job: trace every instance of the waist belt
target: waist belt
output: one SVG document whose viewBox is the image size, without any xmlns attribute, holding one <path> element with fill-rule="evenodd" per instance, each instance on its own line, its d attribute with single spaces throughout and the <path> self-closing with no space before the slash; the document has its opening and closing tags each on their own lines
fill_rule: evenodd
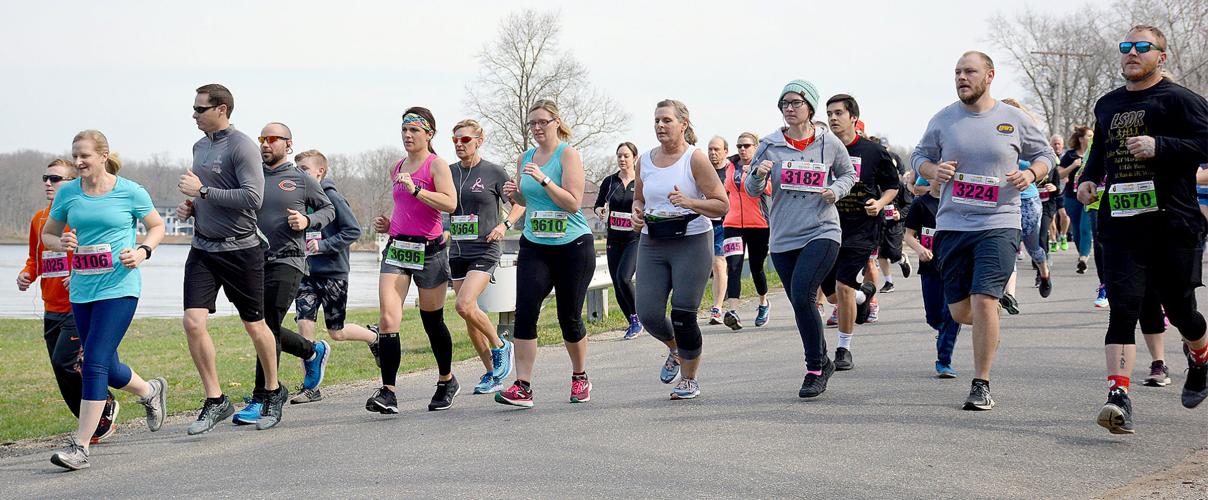
<svg viewBox="0 0 1208 500">
<path fill-rule="evenodd" d="M 251 231 L 233 236 L 221 238 L 213 238 L 205 235 L 195 228 L 194 229 L 194 236 L 204 241 L 215 243 L 233 242 L 248 238 L 256 235 L 256 231 Z"/>
<path fill-rule="evenodd" d="M 386 245 L 388 248 L 393 241 L 403 241 L 415 243 L 423 243 L 425 246 L 425 254 L 430 255 L 439 252 L 447 246 L 442 236 L 432 239 L 428 239 L 422 236 L 396 235 L 391 235 Z"/>
</svg>

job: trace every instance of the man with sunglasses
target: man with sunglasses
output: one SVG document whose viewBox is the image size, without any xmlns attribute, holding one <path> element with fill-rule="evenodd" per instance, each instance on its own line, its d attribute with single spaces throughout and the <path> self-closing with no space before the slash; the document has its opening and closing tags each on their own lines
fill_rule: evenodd
<svg viewBox="0 0 1208 500">
<path fill-rule="evenodd" d="M 259 150 L 253 140 L 229 124 L 234 102 L 229 89 L 216 83 L 197 88 L 192 117 L 205 136 L 193 145 L 193 165 L 180 179 L 177 189 L 188 198 L 177 209 L 178 219 L 194 218 L 194 234 L 185 267 L 184 290 L 184 326 L 191 356 L 200 376 L 206 398 L 198 418 L 187 430 L 190 435 L 203 434 L 234 413 L 234 408 L 219 382 L 214 347 L 206 326 L 209 314 L 215 311 L 217 293 L 221 288 L 237 310 L 265 372 L 265 387 L 273 389 L 265 396 L 264 415 L 257 422 L 257 429 L 268 429 L 279 423 L 288 392 L 277 380 L 276 339 L 265 322 L 264 299 L 265 256 L 256 224 L 257 212 L 263 201 L 264 179 Z"/>
<path fill-rule="evenodd" d="M 68 289 L 70 274 L 70 254 L 49 251 L 44 247 L 41 237 L 43 227 L 47 221 L 52 203 L 60 187 L 75 178 L 76 168 L 67 160 L 55 159 L 47 167 L 41 178 L 48 203 L 47 207 L 35 213 L 30 223 L 29 254 L 24 267 L 17 277 L 17 286 L 20 291 L 26 291 L 39 277 L 44 309 L 44 338 L 52 366 L 52 370 L 64 402 L 78 419 L 82 394 L 82 379 L 80 367 L 83 351 L 70 303 Z M 110 391 L 98 425 L 89 444 L 95 444 L 108 437 L 116 430 L 115 422 L 120 406 Z"/>
<path fill-rule="evenodd" d="M 1078 181 L 1078 200 L 1086 205 L 1103 197 L 1098 214 L 1098 240 L 1102 243 L 1105 285 L 1111 313 L 1105 339 L 1105 353 L 1109 383 L 1108 400 L 1098 414 L 1097 423 L 1115 434 L 1135 433 L 1128 390 L 1136 354 L 1134 331 L 1141 315 L 1145 297 L 1156 292 L 1168 318 L 1184 338 L 1184 350 L 1189 364 L 1181 404 L 1192 409 L 1208 397 L 1208 342 L 1205 319 L 1197 309 L 1194 288 L 1201 286 L 1203 239 L 1208 228 L 1198 208 L 1195 188 L 1198 165 L 1208 159 L 1208 104 L 1203 97 L 1163 77 L 1162 71 L 1167 59 L 1167 39 L 1157 27 L 1140 25 L 1132 27 L 1119 45 L 1121 70 L 1126 84 L 1101 97 L 1093 110 L 1096 121 L 1090 152 Z M 1097 183 L 1104 182 L 1103 192 L 1097 191 Z"/>
<path fill-rule="evenodd" d="M 1023 111 L 993 99 L 988 90 L 996 74 L 992 59 L 982 52 L 968 51 L 958 60 L 955 70 L 955 85 L 959 101 L 944 108 L 932 118 L 911 158 L 912 169 L 930 182 L 942 184 L 933 249 L 944 284 L 944 295 L 954 320 L 973 327 L 974 376 L 963 410 L 990 410 L 995 404 L 989 389 L 989 377 L 1000 331 L 999 303 L 1015 265 L 1015 258 L 1022 236 L 1020 193 L 1038 179 L 1046 176 L 1056 161 L 1043 132 Z M 1029 169 L 1019 170 L 1019 160 L 1030 161 Z"/>
</svg>

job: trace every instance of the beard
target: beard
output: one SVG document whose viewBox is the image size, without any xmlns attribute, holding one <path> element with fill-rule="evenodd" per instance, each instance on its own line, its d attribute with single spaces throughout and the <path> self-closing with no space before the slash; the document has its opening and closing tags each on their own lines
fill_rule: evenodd
<svg viewBox="0 0 1208 500">
<path fill-rule="evenodd" d="M 1126 81 L 1133 82 L 1138 82 L 1146 80 L 1150 78 L 1155 74 L 1161 71 L 1160 65 L 1155 64 L 1151 68 L 1142 63 L 1142 67 L 1141 71 L 1134 75 L 1130 76 L 1128 72 L 1122 69 L 1121 75 Z"/>
<path fill-rule="evenodd" d="M 966 97 L 960 97 L 958 93 L 958 97 L 965 105 L 971 105 L 978 101 L 986 92 L 986 86 L 980 86 L 976 84 L 971 84 L 970 87 L 971 94 Z"/>
</svg>

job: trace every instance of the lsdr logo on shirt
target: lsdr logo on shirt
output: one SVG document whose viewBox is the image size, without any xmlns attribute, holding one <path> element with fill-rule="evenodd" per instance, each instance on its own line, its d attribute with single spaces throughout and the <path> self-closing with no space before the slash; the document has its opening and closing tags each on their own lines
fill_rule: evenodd
<svg viewBox="0 0 1208 500">
<path fill-rule="evenodd" d="M 1012 124 L 1008 123 L 1001 123 L 996 126 L 996 131 L 1001 134 L 1006 135 L 1010 135 L 1014 133 L 1015 128 Z"/>
</svg>

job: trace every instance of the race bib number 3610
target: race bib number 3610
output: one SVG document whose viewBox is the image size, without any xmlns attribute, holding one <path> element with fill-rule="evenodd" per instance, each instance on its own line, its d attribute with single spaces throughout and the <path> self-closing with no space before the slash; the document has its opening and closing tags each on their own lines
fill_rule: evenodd
<svg viewBox="0 0 1208 500">
<path fill-rule="evenodd" d="M 560 238 L 566 235 L 567 229 L 567 222 L 569 215 L 566 211 L 535 211 L 529 221 L 532 234 L 537 237 L 548 238 Z"/>
</svg>

